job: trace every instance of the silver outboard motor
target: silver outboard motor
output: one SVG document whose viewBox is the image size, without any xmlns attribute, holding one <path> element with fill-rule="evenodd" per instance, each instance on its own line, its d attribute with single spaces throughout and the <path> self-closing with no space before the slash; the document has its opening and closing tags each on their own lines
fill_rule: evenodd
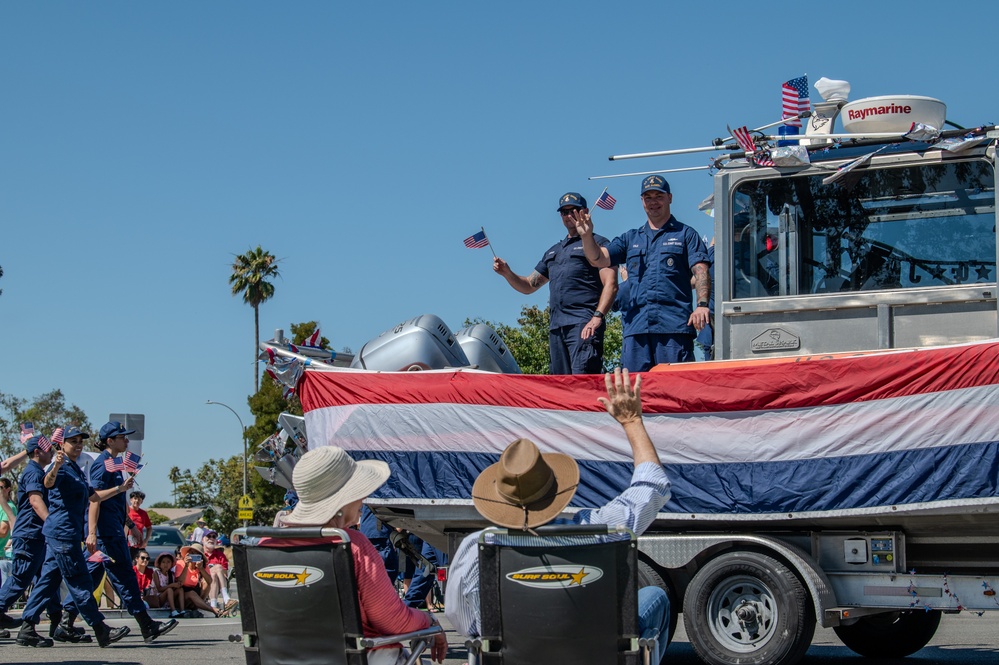
<svg viewBox="0 0 999 665">
<path fill-rule="evenodd" d="M 488 325 L 480 323 L 462 329 L 456 332 L 454 336 L 466 355 L 471 365 L 485 371 L 509 374 L 517 374 L 522 373 L 517 362 L 506 345 L 497 333 Z"/>
<path fill-rule="evenodd" d="M 351 367 L 379 371 L 409 371 L 458 367 L 467 367 L 470 363 L 451 330 L 438 316 L 425 314 L 403 322 L 366 343 L 355 355 Z"/>
</svg>

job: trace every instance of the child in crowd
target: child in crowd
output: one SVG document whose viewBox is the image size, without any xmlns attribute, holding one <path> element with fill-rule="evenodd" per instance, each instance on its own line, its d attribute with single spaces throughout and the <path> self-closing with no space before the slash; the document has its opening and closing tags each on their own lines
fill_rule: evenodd
<svg viewBox="0 0 999 665">
<path fill-rule="evenodd" d="M 229 614 L 237 605 L 237 601 L 231 599 L 228 590 L 228 573 L 229 563 L 223 549 L 218 547 L 218 535 L 216 531 L 212 530 L 205 533 L 202 542 L 206 566 L 210 583 L 208 599 L 210 606 L 214 609 L 218 609 L 217 597 L 221 593 L 224 606 L 219 614 L 224 616 Z"/>
<path fill-rule="evenodd" d="M 175 618 L 180 617 L 186 609 L 181 584 L 175 580 L 174 571 L 175 558 L 169 553 L 163 553 L 156 559 L 153 574 L 153 582 L 156 592 L 157 607 L 167 607 L 171 610 L 170 617 Z"/>
</svg>

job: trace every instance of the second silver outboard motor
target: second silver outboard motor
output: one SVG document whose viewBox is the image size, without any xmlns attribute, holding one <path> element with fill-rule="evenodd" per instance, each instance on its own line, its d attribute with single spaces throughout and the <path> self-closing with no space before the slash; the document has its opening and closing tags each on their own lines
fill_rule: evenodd
<svg viewBox="0 0 999 665">
<path fill-rule="evenodd" d="M 461 329 L 454 335 L 469 360 L 471 365 L 486 371 L 510 374 L 520 374 L 521 370 L 517 362 L 506 345 L 500 337 L 490 326 L 480 323 Z"/>
<path fill-rule="evenodd" d="M 402 323 L 366 343 L 355 356 L 350 367 L 383 371 L 406 371 L 436 369 L 451 367 L 467 367 L 470 363 L 451 330 L 438 316 L 425 314 Z"/>
</svg>

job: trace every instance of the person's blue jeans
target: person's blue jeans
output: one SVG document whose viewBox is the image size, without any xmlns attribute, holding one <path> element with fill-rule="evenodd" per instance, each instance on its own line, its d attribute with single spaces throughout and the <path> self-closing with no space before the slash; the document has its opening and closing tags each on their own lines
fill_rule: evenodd
<svg viewBox="0 0 999 665">
<path fill-rule="evenodd" d="M 667 593 L 662 588 L 654 586 L 639 588 L 638 597 L 638 622 L 640 634 L 643 638 L 650 634 L 654 628 L 659 631 L 657 652 L 652 654 L 651 663 L 658 665 L 661 661 L 666 649 L 670 627 L 670 603 Z"/>
</svg>

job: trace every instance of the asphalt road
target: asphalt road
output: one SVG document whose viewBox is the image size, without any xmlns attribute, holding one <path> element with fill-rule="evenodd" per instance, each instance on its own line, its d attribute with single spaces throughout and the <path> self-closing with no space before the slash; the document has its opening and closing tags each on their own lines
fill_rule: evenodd
<svg viewBox="0 0 999 665">
<path fill-rule="evenodd" d="M 100 665 L 104 663 L 117 663 L 131 665 L 177 665 L 181 663 L 245 664 L 241 644 L 228 642 L 228 636 L 240 630 L 239 619 L 207 619 L 181 620 L 181 625 L 171 633 L 150 645 L 144 645 L 133 620 L 108 619 L 112 625 L 130 625 L 134 633 L 108 649 L 101 649 L 94 644 L 76 645 L 57 644 L 51 648 L 35 649 L 17 646 L 12 640 L 0 640 L 0 662 L 15 665 L 30 663 L 60 663 L 68 665 Z M 898 665 L 902 663 L 914 665 L 995 665 L 999 660 L 999 612 L 981 616 L 966 614 L 945 616 L 937 633 L 929 646 L 903 661 L 868 660 L 856 655 L 839 642 L 832 630 L 819 628 L 802 665 Z M 669 665 L 696 665 L 700 663 L 688 643 L 682 628 L 666 654 Z M 448 635 L 452 648 L 446 663 L 452 665 L 464 663 L 464 640 L 449 630 Z M 448 627 L 441 614 L 442 625 Z"/>
</svg>

